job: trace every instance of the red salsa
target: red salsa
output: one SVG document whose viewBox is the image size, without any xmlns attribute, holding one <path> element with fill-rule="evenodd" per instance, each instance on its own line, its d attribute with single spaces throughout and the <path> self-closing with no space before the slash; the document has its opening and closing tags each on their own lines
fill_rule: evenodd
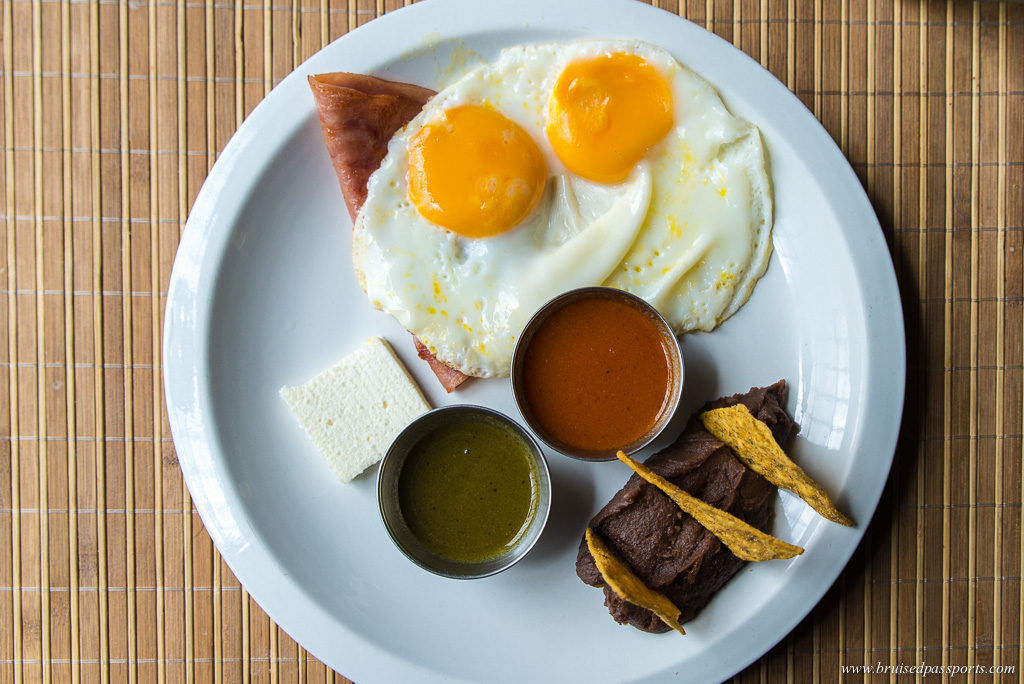
<svg viewBox="0 0 1024 684">
<path fill-rule="evenodd" d="M 585 451 L 604 452 L 624 447 L 638 440 L 657 423 L 673 390 L 673 361 L 658 324 L 644 312 L 615 297 L 598 296 L 576 299 L 555 310 L 543 320 L 529 342 L 524 358 L 522 377 L 526 402 L 536 422 L 555 439 L 572 448 Z"/>
</svg>

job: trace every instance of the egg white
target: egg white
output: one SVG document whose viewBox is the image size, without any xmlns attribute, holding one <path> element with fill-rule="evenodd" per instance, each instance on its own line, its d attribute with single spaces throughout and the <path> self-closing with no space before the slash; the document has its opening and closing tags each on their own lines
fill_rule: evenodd
<svg viewBox="0 0 1024 684">
<path fill-rule="evenodd" d="M 711 86 L 657 47 L 633 41 L 584 41 L 565 44 L 527 45 L 505 49 L 496 61 L 471 70 L 436 95 L 417 117 L 391 139 L 386 157 L 368 183 L 368 195 L 353 232 L 353 258 L 357 274 L 370 300 L 420 338 L 441 361 L 470 375 L 487 377 L 507 375 L 516 338 L 531 314 L 551 297 L 575 287 L 604 284 L 633 292 L 652 302 L 679 332 L 712 328 L 742 305 L 765 268 L 770 250 L 771 207 L 769 186 L 759 134 L 754 126 L 731 115 Z M 443 111 L 466 103 L 493 107 L 525 129 L 540 147 L 550 175 L 543 199 L 537 209 L 518 226 L 498 236 L 475 239 L 463 237 L 426 221 L 409 201 L 406 175 L 409 140 L 425 125 L 437 120 Z M 672 87 L 674 102 L 674 128 L 620 184 L 593 184 L 570 173 L 554 153 L 545 134 L 548 101 L 560 72 L 572 61 L 623 52 L 638 54 L 658 68 Z"/>
</svg>

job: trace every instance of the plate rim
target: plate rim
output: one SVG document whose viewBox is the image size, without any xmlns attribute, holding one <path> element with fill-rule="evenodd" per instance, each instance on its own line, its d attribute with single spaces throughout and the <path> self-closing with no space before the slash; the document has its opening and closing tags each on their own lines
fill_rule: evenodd
<svg viewBox="0 0 1024 684">
<path fill-rule="evenodd" d="M 373 50 L 375 37 L 402 24 L 430 26 L 439 15 L 465 18 L 480 13 L 480 5 L 472 0 L 429 0 L 382 15 L 333 41 L 291 72 L 261 101 L 232 136 L 205 179 L 182 232 L 171 275 L 164 320 L 163 347 L 163 381 L 168 417 L 183 477 L 204 525 L 228 566 L 272 620 L 331 668 L 343 663 L 347 676 L 363 679 L 451 677 L 404 660 L 333 619 L 298 584 L 292 584 L 268 547 L 250 524 L 238 499 L 215 484 L 227 471 L 218 467 L 212 452 L 220 441 L 203 385 L 208 387 L 206 319 L 201 314 L 212 307 L 213 290 L 199 290 L 203 263 L 221 262 L 231 231 L 214 232 L 228 212 L 217 202 L 231 177 L 234 185 L 251 191 L 262 170 L 244 166 L 246 151 L 253 149 L 260 123 L 278 104 L 305 85 L 303 76 L 331 52 Z M 891 468 L 902 419 L 906 374 L 905 339 L 902 304 L 892 260 L 880 223 L 860 182 L 835 142 L 804 104 L 766 69 L 730 43 L 683 18 L 635 0 L 568 0 L 555 7 L 547 0 L 504 0 L 488 4 L 490 22 L 478 30 L 523 28 L 523 18 L 535 20 L 543 29 L 546 13 L 576 17 L 573 25 L 553 28 L 587 30 L 588 24 L 577 17 L 604 14 L 673 23 L 683 35 L 697 33 L 714 42 L 745 70 L 755 69 L 758 77 L 742 86 L 767 90 L 797 118 L 809 147 L 836 175 L 818 179 L 830 201 L 838 188 L 846 193 L 844 207 L 829 203 L 834 212 L 843 207 L 865 225 L 854 241 L 839 220 L 840 234 L 845 238 L 864 299 L 867 357 L 864 373 L 869 394 L 878 356 L 887 359 L 887 371 L 898 385 L 882 400 L 895 418 L 876 432 L 885 448 L 884 467 L 871 474 L 870 518 L 861 523 L 829 566 L 827 582 L 818 577 L 809 594 L 813 599 L 785 616 L 772 616 L 770 636 L 759 635 L 760 643 L 749 655 L 707 673 L 716 680 L 740 671 L 785 637 L 816 605 L 845 568 L 873 518 Z M 261 146 L 272 152 L 302 125 L 301 120 L 282 127 Z M 351 640 L 341 647 L 315 626 L 325 622 L 345 631 Z M 891 334 L 878 340 L 869 336 L 880 325 Z M 245 192 L 227 204 L 242 207 L 248 199 Z M 436 40 L 458 38 L 460 31 L 435 36 Z M 178 372 L 185 366 L 193 370 L 187 377 Z M 651 681 L 670 671 L 650 675 Z"/>
</svg>

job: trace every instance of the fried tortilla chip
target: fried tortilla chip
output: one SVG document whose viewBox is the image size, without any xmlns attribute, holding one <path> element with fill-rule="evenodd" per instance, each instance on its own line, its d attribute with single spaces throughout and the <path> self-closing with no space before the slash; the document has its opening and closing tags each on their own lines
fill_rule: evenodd
<svg viewBox="0 0 1024 684">
<path fill-rule="evenodd" d="M 664 595 L 647 587 L 592 529 L 588 527 L 585 533 L 588 548 L 603 579 L 616 595 L 622 599 L 653 612 L 667 625 L 685 636 L 685 631 L 678 621 L 680 610 Z"/>
<path fill-rule="evenodd" d="M 799 466 L 792 462 L 774 439 L 768 426 L 756 419 L 742 403 L 725 408 L 711 410 L 700 415 L 700 420 L 711 434 L 729 447 L 746 466 L 777 486 L 794 492 L 823 517 L 834 522 L 853 527 L 853 522 L 836 508 L 822 487 L 812 480 Z"/>
<path fill-rule="evenodd" d="M 742 520 L 691 495 L 619 450 L 616 455 L 642 478 L 658 488 L 668 496 L 684 511 L 713 534 L 739 558 L 748 561 L 759 561 L 790 558 L 803 553 L 803 549 L 780 540 L 757 529 Z"/>
</svg>

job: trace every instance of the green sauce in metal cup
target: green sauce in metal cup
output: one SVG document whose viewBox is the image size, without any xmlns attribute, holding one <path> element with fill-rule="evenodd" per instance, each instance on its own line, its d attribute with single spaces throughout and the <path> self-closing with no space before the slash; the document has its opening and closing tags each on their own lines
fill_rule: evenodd
<svg viewBox="0 0 1024 684">
<path fill-rule="evenodd" d="M 432 552 L 456 561 L 473 562 L 493 558 L 514 548 L 529 526 L 538 506 L 538 471 L 529 457 L 530 445 L 504 424 L 486 415 L 465 414 L 437 427 L 422 437 L 410 450 L 399 477 L 398 496 L 402 515 L 411 532 Z"/>
</svg>

